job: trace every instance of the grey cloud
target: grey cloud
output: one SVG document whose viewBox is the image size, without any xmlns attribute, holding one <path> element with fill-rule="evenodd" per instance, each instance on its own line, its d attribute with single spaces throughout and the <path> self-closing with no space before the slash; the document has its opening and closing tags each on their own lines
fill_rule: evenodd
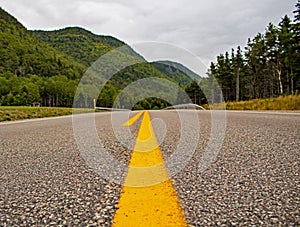
<svg viewBox="0 0 300 227">
<path fill-rule="evenodd" d="M 292 15 L 291 13 L 297 0 L 249 0 L 245 1 L 239 0 L 150 0 L 41 0 L 37 1 L 27 0 L 0 0 L 0 5 L 15 16 L 26 26 L 30 29 L 56 29 L 67 26 L 76 25 L 84 27 L 98 34 L 107 34 L 115 36 L 128 43 L 133 43 L 143 41 L 156 41 L 169 42 L 187 49 L 200 57 L 208 65 L 219 53 L 227 51 L 238 45 L 244 46 L 248 38 L 252 37 L 265 29 L 269 22 L 278 23 L 281 17 L 287 14 Z"/>
</svg>

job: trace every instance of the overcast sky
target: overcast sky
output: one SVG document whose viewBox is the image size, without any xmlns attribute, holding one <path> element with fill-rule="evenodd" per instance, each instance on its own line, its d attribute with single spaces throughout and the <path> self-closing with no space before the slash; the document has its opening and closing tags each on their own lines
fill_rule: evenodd
<svg viewBox="0 0 300 227">
<path fill-rule="evenodd" d="M 129 44 L 146 41 L 157 41 L 170 43 L 187 49 L 202 59 L 205 65 L 209 65 L 210 61 L 215 61 L 216 56 L 238 45 L 245 46 L 248 38 L 255 36 L 259 32 L 263 32 L 270 21 L 277 25 L 285 13 L 292 17 L 297 0 L 34 0 L 0 0 L 0 6 L 10 13 L 29 29 L 39 29 L 50 30 L 62 28 L 68 26 L 81 26 L 97 34 L 111 35 Z"/>
</svg>

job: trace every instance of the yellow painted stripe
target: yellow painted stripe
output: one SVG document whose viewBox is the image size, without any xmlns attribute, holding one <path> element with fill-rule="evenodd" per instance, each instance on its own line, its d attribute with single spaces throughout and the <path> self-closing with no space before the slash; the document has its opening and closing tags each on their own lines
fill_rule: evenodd
<svg viewBox="0 0 300 227">
<path fill-rule="evenodd" d="M 130 126 L 136 122 L 141 116 L 144 112 L 145 111 L 141 111 L 133 117 L 131 118 L 126 122 L 121 125 L 123 126 Z"/>
<path fill-rule="evenodd" d="M 159 147 L 155 135 L 150 118 L 149 113 L 145 110 L 144 115 L 136 141 L 136 144 L 131 159 L 127 175 L 124 184 L 116 213 L 113 222 L 113 226 L 117 227 L 121 226 L 128 227 L 135 226 L 133 227 L 164 226 L 187 226 L 182 208 L 181 207 L 176 192 L 170 179 Z"/>
</svg>

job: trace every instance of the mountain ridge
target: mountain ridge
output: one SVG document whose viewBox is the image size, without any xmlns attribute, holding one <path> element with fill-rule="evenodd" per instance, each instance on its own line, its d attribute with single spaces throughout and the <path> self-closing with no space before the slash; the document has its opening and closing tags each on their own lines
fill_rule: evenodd
<svg viewBox="0 0 300 227">
<path fill-rule="evenodd" d="M 83 28 L 79 27 L 68 27 L 64 28 L 50 31 L 36 30 L 30 32 L 41 40 L 59 51 L 64 53 L 68 56 L 72 57 L 74 60 L 83 64 L 86 66 L 90 66 L 94 62 L 102 55 L 114 49 L 127 44 L 121 41 L 114 37 L 110 36 L 97 35 Z"/>
<path fill-rule="evenodd" d="M 111 107 L 120 91 L 131 83 L 140 79 L 154 77 L 160 78 L 175 82 L 174 78 L 170 77 L 154 67 L 128 45 L 114 37 L 110 36 L 97 35 L 83 28 L 77 27 L 69 27 L 50 31 L 34 30 L 36 31 L 27 30 L 18 20 L 1 8 L 0 13 L 0 99 L 0 105 L 30 105 L 33 103 L 40 103 L 44 106 L 70 106 L 74 102 L 81 102 L 80 107 L 91 107 L 94 99 L 90 91 L 98 92 L 99 81 L 104 86 L 97 100 L 97 104 L 107 107 Z M 78 84 L 84 73 L 89 67 L 103 55 L 125 45 L 126 55 L 140 58 L 142 63 L 136 64 L 128 67 L 115 74 L 107 84 L 100 78 L 92 78 L 82 89 L 77 97 L 74 97 Z M 143 107 L 160 108 L 166 107 L 168 103 L 162 100 L 151 98 L 138 103 L 139 108 Z M 117 62 L 125 59 L 112 59 Z M 94 79 L 97 83 L 93 84 Z M 136 91 L 142 93 L 142 91 Z"/>
<path fill-rule="evenodd" d="M 198 82 L 200 81 L 202 77 L 187 67 L 182 64 L 181 63 L 167 60 L 159 60 L 161 61 L 156 61 L 156 63 L 165 64 L 163 65 L 168 66 L 175 69 L 179 72 L 183 73 L 190 78 L 192 79 L 190 80 L 196 80 Z"/>
</svg>

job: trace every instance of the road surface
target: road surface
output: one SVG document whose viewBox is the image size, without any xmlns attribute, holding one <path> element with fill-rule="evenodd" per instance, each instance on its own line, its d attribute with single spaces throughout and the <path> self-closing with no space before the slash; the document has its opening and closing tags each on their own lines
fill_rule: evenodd
<svg viewBox="0 0 300 227">
<path fill-rule="evenodd" d="M 293 226 L 300 225 L 300 113 L 227 112 L 226 129 L 224 140 L 220 151 L 215 159 L 204 172 L 199 172 L 199 162 L 209 141 L 211 129 L 211 116 L 209 111 L 197 111 L 200 122 L 199 136 L 195 153 L 185 168 L 171 178 L 186 222 L 190 226 L 217 226 L 277 225 Z M 72 116 L 58 118 L 27 121 L 0 124 L 0 226 L 112 226 L 117 209 L 123 185 L 105 179 L 91 168 L 83 157 L 76 143 L 72 126 Z M 149 111 L 151 119 L 155 119 L 154 130 L 162 129 L 163 133 L 160 149 L 165 161 L 173 153 L 180 140 L 180 119 L 175 111 Z M 118 140 L 111 125 L 111 113 L 97 113 L 95 119 L 98 134 L 105 148 L 118 162 L 128 166 L 132 151 Z M 137 135 L 141 120 L 129 127 L 133 135 Z M 116 118 L 126 113 L 118 112 Z"/>
</svg>

